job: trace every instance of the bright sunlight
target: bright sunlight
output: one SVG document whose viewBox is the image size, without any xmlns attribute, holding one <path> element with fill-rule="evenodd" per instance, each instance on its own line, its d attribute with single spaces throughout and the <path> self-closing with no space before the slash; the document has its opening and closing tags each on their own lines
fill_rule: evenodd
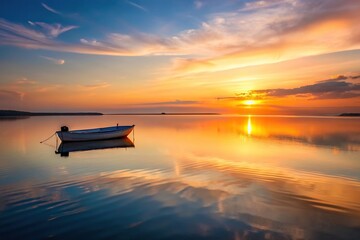
<svg viewBox="0 0 360 240">
<path fill-rule="evenodd" d="M 246 105 L 250 106 L 256 104 L 256 101 L 254 100 L 247 100 L 243 101 L 243 104 Z"/>
</svg>

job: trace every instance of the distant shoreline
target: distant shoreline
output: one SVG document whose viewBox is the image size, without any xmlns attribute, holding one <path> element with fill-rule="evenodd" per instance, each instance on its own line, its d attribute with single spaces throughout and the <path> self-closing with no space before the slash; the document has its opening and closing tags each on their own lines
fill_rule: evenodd
<svg viewBox="0 0 360 240">
<path fill-rule="evenodd" d="M 0 110 L 0 118 L 16 117 L 20 117 L 43 116 L 100 116 L 104 115 L 135 116 L 150 116 L 152 115 L 157 116 L 161 115 L 176 116 L 187 115 L 192 116 L 221 115 L 223 114 L 219 113 L 210 113 L 212 112 L 204 113 L 193 113 L 189 112 L 179 113 L 166 112 L 156 113 L 111 113 L 89 112 L 31 112 L 11 110 Z M 332 115 L 331 117 L 360 117 L 360 113 L 342 113 L 337 115 Z M 303 117 L 307 115 L 293 115 L 296 116 Z M 326 116 L 330 117 L 329 115 L 318 115 L 321 116 L 326 117 Z M 273 115 L 268 115 L 271 116 Z M 317 115 L 312 115 L 315 116 Z"/>
<path fill-rule="evenodd" d="M 162 112 L 164 113 L 117 113 L 103 114 L 106 115 L 222 115 L 219 113 L 166 113 Z"/>
<path fill-rule="evenodd" d="M 158 113 L 112 113 L 106 114 L 98 112 L 28 112 L 24 111 L 8 110 L 0 110 L 0 117 L 20 117 L 41 116 L 89 116 L 110 115 L 221 115 L 218 113 L 164 113 L 166 112 Z"/>
<path fill-rule="evenodd" d="M 0 117 L 17 117 L 17 116 L 21 117 L 28 116 L 86 116 L 103 115 L 103 113 L 95 112 L 27 112 L 23 111 L 7 110 L 0 110 Z"/>
<path fill-rule="evenodd" d="M 360 113 L 343 113 L 338 116 L 352 117 L 359 117 L 360 115 Z"/>
</svg>

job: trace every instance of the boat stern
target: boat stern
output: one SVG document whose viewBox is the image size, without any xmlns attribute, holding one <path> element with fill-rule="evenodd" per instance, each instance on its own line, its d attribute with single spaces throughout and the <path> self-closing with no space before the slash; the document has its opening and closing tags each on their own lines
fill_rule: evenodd
<svg viewBox="0 0 360 240">
<path fill-rule="evenodd" d="M 60 138 L 61 141 L 63 141 L 63 136 L 62 131 L 56 131 L 56 135 Z"/>
</svg>

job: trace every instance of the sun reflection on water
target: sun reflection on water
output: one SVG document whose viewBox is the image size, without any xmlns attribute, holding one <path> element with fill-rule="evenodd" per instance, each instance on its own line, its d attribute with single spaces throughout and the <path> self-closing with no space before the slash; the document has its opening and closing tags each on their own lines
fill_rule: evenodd
<svg viewBox="0 0 360 240">
<path fill-rule="evenodd" d="M 250 135 L 251 135 L 252 130 L 251 115 L 248 116 L 247 127 L 247 134 Z"/>
</svg>

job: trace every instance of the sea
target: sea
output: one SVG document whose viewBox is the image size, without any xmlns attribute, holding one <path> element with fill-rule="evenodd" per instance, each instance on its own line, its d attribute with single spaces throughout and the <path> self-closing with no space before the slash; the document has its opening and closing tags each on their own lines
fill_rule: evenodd
<svg viewBox="0 0 360 240">
<path fill-rule="evenodd" d="M 234 115 L 166 115 L 49 116 L 0 119 L 0 239 L 199 239 L 286 240 L 291 239 L 360 240 L 360 117 L 268 116 Z M 127 138 L 95 142 L 75 143 L 61 143 L 54 133 L 66 124 L 71 130 L 112 126 L 117 125 L 135 125 L 134 131 Z"/>
</svg>

